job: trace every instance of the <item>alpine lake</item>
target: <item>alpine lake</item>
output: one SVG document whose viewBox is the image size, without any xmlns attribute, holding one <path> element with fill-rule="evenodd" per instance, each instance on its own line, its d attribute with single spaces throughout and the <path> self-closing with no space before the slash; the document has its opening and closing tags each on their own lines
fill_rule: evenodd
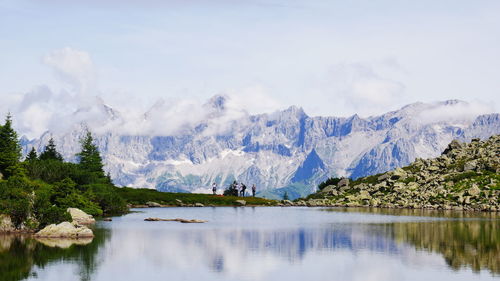
<svg viewBox="0 0 500 281">
<path fill-rule="evenodd" d="M 79 240 L 45 239 L 38 240 L 28 236 L 0 235 L 0 280 L 121 280 L 204 280 L 263 280 L 311 281 L 316 280 L 392 280 L 396 281 L 413 280 L 500 280 L 500 215 L 493 213 L 473 213 L 395 209 L 276 207 L 219 207 L 185 208 L 160 208 L 134 209 L 132 213 L 106 221 L 98 221 L 93 228 L 95 238 Z M 143 221 L 147 217 L 197 219 L 206 220 L 206 223 L 153 222 Z"/>
</svg>

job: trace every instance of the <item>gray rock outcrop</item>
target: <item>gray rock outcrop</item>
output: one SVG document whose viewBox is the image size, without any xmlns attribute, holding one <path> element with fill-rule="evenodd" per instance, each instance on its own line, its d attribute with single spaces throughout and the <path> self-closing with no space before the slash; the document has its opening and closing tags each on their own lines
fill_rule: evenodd
<svg viewBox="0 0 500 281">
<path fill-rule="evenodd" d="M 352 181 L 348 189 L 343 185 L 327 187 L 306 202 L 307 206 L 341 206 L 356 207 L 363 206 L 397 208 L 420 208 L 453 210 L 500 211 L 500 135 L 495 135 L 484 141 L 475 139 L 469 143 L 452 142 L 441 156 L 431 159 L 418 159 L 408 166 L 373 177 L 362 178 Z"/>
<path fill-rule="evenodd" d="M 63 222 L 59 224 L 52 224 L 47 226 L 35 234 L 35 237 L 46 238 L 89 238 L 94 237 L 93 231 L 85 226 L 74 224 L 67 222 Z"/>
<path fill-rule="evenodd" d="M 67 211 L 70 215 L 72 219 L 73 223 L 81 225 L 90 225 L 95 223 L 95 220 L 92 215 L 90 215 L 79 209 L 75 208 L 68 208 Z"/>
</svg>

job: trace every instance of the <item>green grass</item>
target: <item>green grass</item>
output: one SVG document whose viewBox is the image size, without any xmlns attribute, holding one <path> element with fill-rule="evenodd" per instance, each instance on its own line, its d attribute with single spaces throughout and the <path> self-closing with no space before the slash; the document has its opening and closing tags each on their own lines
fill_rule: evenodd
<svg viewBox="0 0 500 281">
<path fill-rule="evenodd" d="M 446 180 L 456 182 L 458 182 L 465 179 L 468 179 L 476 177 L 478 174 L 477 172 L 473 171 L 466 171 L 468 172 L 458 173 L 460 174 L 451 175 L 446 177 Z"/>
<path fill-rule="evenodd" d="M 349 185 L 352 186 L 358 185 L 363 183 L 370 184 L 376 184 L 379 182 L 377 178 L 386 173 L 380 173 L 378 174 L 369 176 L 361 178 L 359 178 L 351 182 Z"/>
<path fill-rule="evenodd" d="M 452 188 L 452 190 L 459 191 L 464 190 L 470 188 L 473 184 L 477 184 L 480 189 L 483 189 L 486 185 L 490 184 L 491 179 L 497 182 L 489 188 L 495 190 L 500 189 L 500 175 L 493 172 L 486 171 L 481 174 L 471 171 L 455 175 L 451 177 L 447 178 L 447 180 L 453 180 L 455 183 Z"/>
<path fill-rule="evenodd" d="M 256 197 L 246 197 L 222 196 L 205 194 L 183 193 L 177 193 L 161 192 L 150 189 L 137 189 L 124 187 L 117 189 L 119 195 L 129 203 L 135 205 L 141 205 L 150 201 L 159 203 L 165 205 L 177 205 L 176 199 L 180 200 L 185 204 L 201 203 L 205 205 L 224 206 L 231 206 L 236 205 L 235 201 L 242 199 L 246 201 L 248 205 L 275 205 L 277 201 Z"/>
<path fill-rule="evenodd" d="M 399 181 L 404 183 L 407 184 L 412 182 L 416 182 L 416 178 L 415 176 L 411 176 L 402 180 L 399 180 Z"/>
</svg>

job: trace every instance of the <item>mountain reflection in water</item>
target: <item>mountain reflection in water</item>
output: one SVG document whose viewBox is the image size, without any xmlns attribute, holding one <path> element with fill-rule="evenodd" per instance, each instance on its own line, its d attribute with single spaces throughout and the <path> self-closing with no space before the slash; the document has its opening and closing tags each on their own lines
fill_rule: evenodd
<svg viewBox="0 0 500 281">
<path fill-rule="evenodd" d="M 0 236 L 0 280 L 21 280 L 28 277 L 34 280 L 52 280 L 59 276 L 66 266 L 75 269 L 64 276 L 69 280 L 108 280 L 118 278 L 125 280 L 151 279 L 194 280 L 276 280 L 282 277 L 288 280 L 350 280 L 371 278 L 375 280 L 418 280 L 419 276 L 434 276 L 443 280 L 463 280 L 495 278 L 500 274 L 500 248 L 499 221 L 496 217 L 470 218 L 451 218 L 435 214 L 425 218 L 420 214 L 374 213 L 362 213 L 337 209 L 326 213 L 326 209 L 274 208 L 258 208 L 252 213 L 238 213 L 230 208 L 204 208 L 185 210 L 173 208 L 150 210 L 115 219 L 112 223 L 99 223 L 96 228 L 96 236 L 92 242 L 69 245 L 67 241 L 58 246 L 52 241 L 38 241 L 24 237 Z M 186 217 L 208 219 L 209 223 L 202 225 L 189 225 L 165 222 L 142 222 L 151 212 L 160 214 L 164 217 L 180 217 L 179 212 L 185 213 Z"/>
</svg>

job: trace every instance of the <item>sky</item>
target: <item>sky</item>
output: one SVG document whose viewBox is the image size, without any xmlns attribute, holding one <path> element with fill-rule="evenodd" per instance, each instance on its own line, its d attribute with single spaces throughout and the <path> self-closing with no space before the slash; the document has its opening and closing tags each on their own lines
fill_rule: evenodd
<svg viewBox="0 0 500 281">
<path fill-rule="evenodd" d="M 24 0 L 0 0 L 0 115 L 9 111 L 41 123 L 50 111 L 65 110 L 69 112 L 97 96 L 115 109 L 145 111 L 160 100 L 172 106 L 187 103 L 202 103 L 215 95 L 227 95 L 243 110 L 253 113 L 270 112 L 293 105 L 301 107 L 311 116 L 348 116 L 356 113 L 364 117 L 394 110 L 408 103 L 458 99 L 475 103 L 485 112 L 498 112 L 500 105 L 500 0 L 475 0 L 406 1 L 372 0 L 337 1 L 309 0 L 210 0 L 165 0 L 106 0 L 67 1 L 61 0 L 28 1 Z M 24 127 L 38 124 L 29 121 Z"/>
</svg>

